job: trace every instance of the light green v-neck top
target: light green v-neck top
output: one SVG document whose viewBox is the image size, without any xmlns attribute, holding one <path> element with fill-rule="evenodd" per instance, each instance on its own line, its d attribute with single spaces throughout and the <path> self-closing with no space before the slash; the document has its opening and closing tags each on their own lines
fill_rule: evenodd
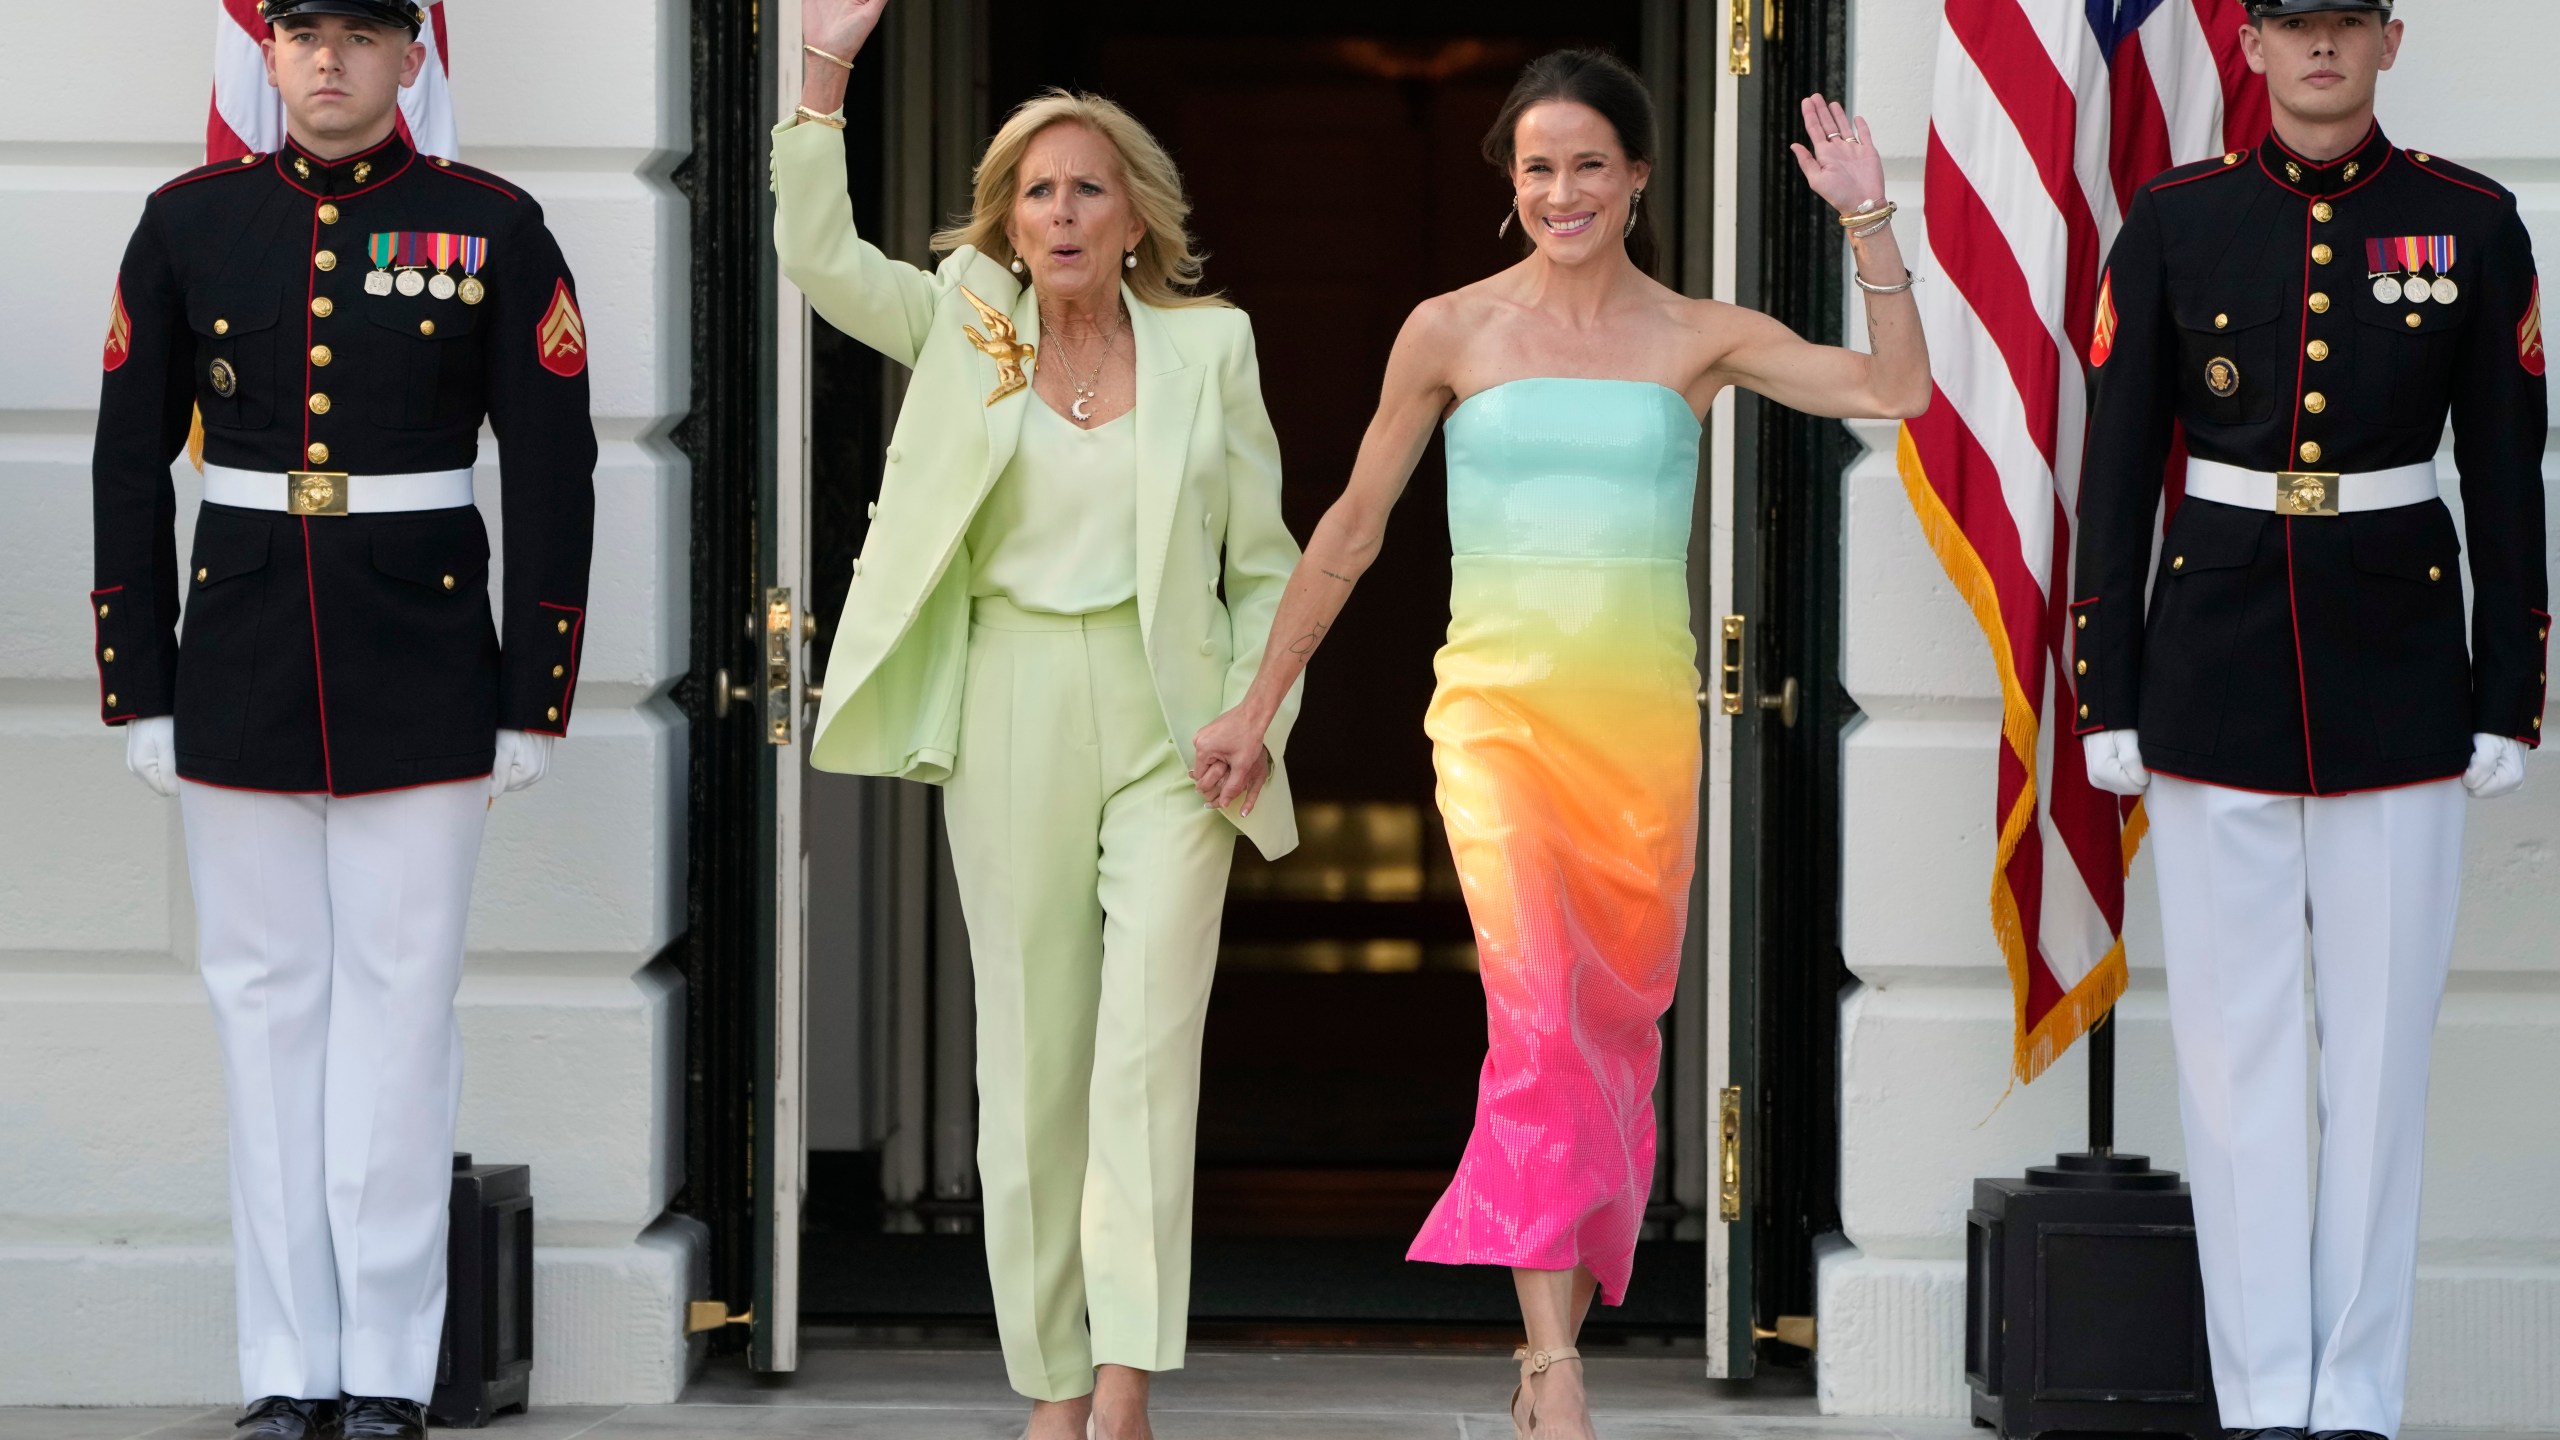
<svg viewBox="0 0 2560 1440">
<path fill-rule="evenodd" d="M 1035 395 L 1029 398 L 1018 448 L 971 522 L 966 539 L 973 562 L 972 596 L 998 596 L 1025 610 L 1062 615 L 1083 615 L 1111 608 L 1136 598 L 1135 425 L 1133 411 L 1089 430 L 1079 428 Z"/>
</svg>

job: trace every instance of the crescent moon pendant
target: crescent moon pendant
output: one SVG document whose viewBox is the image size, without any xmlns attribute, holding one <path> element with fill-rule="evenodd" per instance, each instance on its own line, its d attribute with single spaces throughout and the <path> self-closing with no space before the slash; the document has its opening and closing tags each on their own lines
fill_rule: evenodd
<svg viewBox="0 0 2560 1440">
<path fill-rule="evenodd" d="M 1070 408 L 1071 417 L 1080 421 L 1091 419 L 1086 408 L 1089 403 L 1089 397 L 1079 397 Z"/>
</svg>

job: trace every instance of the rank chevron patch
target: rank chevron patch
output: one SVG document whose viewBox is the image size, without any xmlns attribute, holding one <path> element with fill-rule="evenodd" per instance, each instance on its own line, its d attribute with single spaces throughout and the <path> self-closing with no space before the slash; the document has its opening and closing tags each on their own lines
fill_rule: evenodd
<svg viewBox="0 0 2560 1440">
<path fill-rule="evenodd" d="M 564 378 L 572 378 L 582 373 L 587 363 L 587 341 L 582 316 L 563 279 L 555 282 L 555 297 L 537 328 L 539 360 L 543 367 Z"/>
<path fill-rule="evenodd" d="M 2528 312 L 2518 326 L 2518 339 L 2520 362 L 2527 372 L 2538 377 L 2545 375 L 2546 363 L 2540 304 L 2539 283 L 2536 279 Z"/>
<path fill-rule="evenodd" d="M 2112 271 L 2103 276 L 2089 358 L 2093 368 L 2102 368 L 2111 356 L 2119 324 L 2119 320 L 2112 298 Z"/>
<path fill-rule="evenodd" d="M 119 276 L 115 289 L 111 310 L 110 324 L 105 343 L 103 355 L 104 368 L 108 373 L 118 370 L 130 356 L 132 324 L 121 297 L 121 282 Z"/>
</svg>

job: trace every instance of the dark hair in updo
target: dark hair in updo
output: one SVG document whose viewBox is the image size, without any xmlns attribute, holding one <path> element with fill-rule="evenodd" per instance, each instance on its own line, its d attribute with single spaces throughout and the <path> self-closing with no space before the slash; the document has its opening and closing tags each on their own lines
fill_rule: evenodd
<svg viewBox="0 0 2560 1440">
<path fill-rule="evenodd" d="M 1642 78 L 1625 63 L 1602 49 L 1557 50 L 1530 62 L 1512 88 L 1483 143 L 1483 156 L 1509 179 L 1516 156 L 1516 131 L 1525 112 L 1540 104 L 1555 101 L 1577 102 L 1596 111 L 1610 123 L 1630 163 L 1652 164 L 1656 159 L 1656 114 L 1654 102 Z M 1625 243 L 1633 263 L 1650 274 L 1655 269 L 1659 249 L 1651 206 L 1637 205 L 1634 226 Z M 1523 245 L 1535 246 L 1524 225 Z"/>
</svg>

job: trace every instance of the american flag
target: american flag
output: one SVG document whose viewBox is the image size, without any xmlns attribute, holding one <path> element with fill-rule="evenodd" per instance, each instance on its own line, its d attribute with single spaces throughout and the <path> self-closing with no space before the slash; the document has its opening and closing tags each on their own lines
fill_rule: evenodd
<svg viewBox="0 0 2560 1440">
<path fill-rule="evenodd" d="M 285 119 L 279 94 L 266 82 L 260 42 L 269 35 L 269 24 L 260 16 L 258 0 L 217 0 L 218 12 L 212 101 L 207 130 L 206 163 L 233 161 L 251 153 L 270 153 L 283 147 Z M 430 22 L 419 38 L 429 47 L 428 61 L 416 84 L 400 93 L 400 128 L 415 149 L 430 156 L 458 158 L 450 88 L 444 0 L 435 0 L 429 7 Z"/>
<path fill-rule="evenodd" d="M 1934 280 L 1919 292 L 1936 384 L 1931 410 L 1902 430 L 1899 459 L 1906 490 L 1935 553 L 1980 622 L 1999 674 L 2004 709 L 1996 789 L 1998 837 L 1990 910 L 2014 985 L 2016 1075 L 2031 1082 L 2122 995 L 2127 980 L 2122 935 L 2125 872 L 2142 837 L 2141 811 L 2091 785 L 2067 716 L 2074 705 L 2069 582 L 2093 346 L 2102 346 L 2099 293 L 2104 259 L 2138 185 L 2168 167 L 2253 146 L 2269 127 L 2265 88 L 2240 55 L 2243 0 L 1946 0 L 1925 169 L 1926 236 L 1915 268 Z"/>
</svg>

